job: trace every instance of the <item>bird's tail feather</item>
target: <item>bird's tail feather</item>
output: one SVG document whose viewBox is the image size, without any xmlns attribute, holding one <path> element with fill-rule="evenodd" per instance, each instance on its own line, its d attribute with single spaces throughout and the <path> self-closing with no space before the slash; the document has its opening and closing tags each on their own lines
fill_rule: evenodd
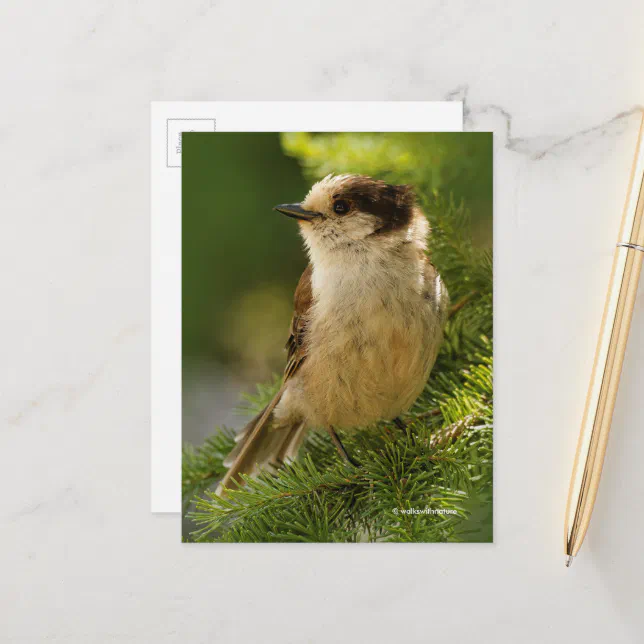
<svg viewBox="0 0 644 644">
<path fill-rule="evenodd" d="M 219 484 L 216 494 L 223 497 L 226 489 L 234 489 L 244 484 L 239 474 L 252 475 L 260 469 L 279 465 L 287 460 L 295 458 L 303 436 L 304 422 L 276 423 L 273 412 L 283 393 L 283 387 L 265 408 L 256 415 L 236 437 L 236 445 L 224 461 L 224 465 L 230 467 Z"/>
</svg>

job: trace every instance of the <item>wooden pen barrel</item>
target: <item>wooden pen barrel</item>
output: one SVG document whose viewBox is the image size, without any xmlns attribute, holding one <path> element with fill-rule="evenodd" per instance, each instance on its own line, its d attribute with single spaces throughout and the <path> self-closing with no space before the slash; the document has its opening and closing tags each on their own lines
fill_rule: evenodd
<svg viewBox="0 0 644 644">
<path fill-rule="evenodd" d="M 609 291 L 604 313 L 582 425 L 572 475 L 565 524 L 565 554 L 576 556 L 589 524 L 601 474 L 630 327 L 644 255 L 642 251 L 618 246 L 615 255 Z"/>
</svg>

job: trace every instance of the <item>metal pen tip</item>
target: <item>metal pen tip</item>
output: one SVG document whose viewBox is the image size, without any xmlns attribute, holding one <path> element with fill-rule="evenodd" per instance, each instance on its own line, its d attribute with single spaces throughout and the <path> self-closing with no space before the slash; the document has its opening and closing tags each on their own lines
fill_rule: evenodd
<svg viewBox="0 0 644 644">
<path fill-rule="evenodd" d="M 573 555 L 568 555 L 566 559 L 566 560 L 565 564 L 567 568 L 571 567 L 572 563 L 573 563 L 574 557 Z"/>
</svg>

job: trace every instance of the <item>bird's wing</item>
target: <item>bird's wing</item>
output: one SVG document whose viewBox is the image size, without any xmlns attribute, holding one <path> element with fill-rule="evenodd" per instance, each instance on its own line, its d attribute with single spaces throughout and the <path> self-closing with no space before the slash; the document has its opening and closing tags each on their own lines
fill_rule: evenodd
<svg viewBox="0 0 644 644">
<path fill-rule="evenodd" d="M 425 293 L 424 297 L 432 303 L 441 325 L 443 327 L 447 319 L 450 303 L 449 295 L 446 287 L 436 268 L 427 257 L 425 257 L 424 274 Z"/>
<path fill-rule="evenodd" d="M 313 298 L 311 282 L 312 268 L 310 263 L 303 273 L 296 288 L 294 296 L 294 311 L 291 323 L 290 335 L 286 345 L 288 354 L 287 363 L 284 373 L 284 381 L 290 378 L 298 369 L 302 363 L 305 357 L 305 343 L 306 327 L 308 320 L 308 313 L 313 302 Z"/>
</svg>

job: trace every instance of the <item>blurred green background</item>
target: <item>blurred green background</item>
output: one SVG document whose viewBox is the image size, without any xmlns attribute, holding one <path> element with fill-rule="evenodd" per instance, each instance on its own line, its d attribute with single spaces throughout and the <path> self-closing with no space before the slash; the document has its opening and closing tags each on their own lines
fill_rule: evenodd
<svg viewBox="0 0 644 644">
<path fill-rule="evenodd" d="M 282 371 L 285 358 L 283 348 L 288 334 L 293 292 L 307 261 L 295 222 L 271 210 L 275 204 L 300 201 L 316 179 L 328 173 L 358 172 L 386 180 L 389 174 L 413 184 L 420 193 L 440 193 L 466 203 L 472 214 L 473 234 L 480 246 L 492 245 L 492 163 L 492 136 L 480 133 L 185 133 L 183 137 L 182 168 L 182 323 L 184 418 L 184 442 L 198 443 L 218 425 L 240 426 L 245 420 L 232 414 L 242 392 Z"/>
</svg>

